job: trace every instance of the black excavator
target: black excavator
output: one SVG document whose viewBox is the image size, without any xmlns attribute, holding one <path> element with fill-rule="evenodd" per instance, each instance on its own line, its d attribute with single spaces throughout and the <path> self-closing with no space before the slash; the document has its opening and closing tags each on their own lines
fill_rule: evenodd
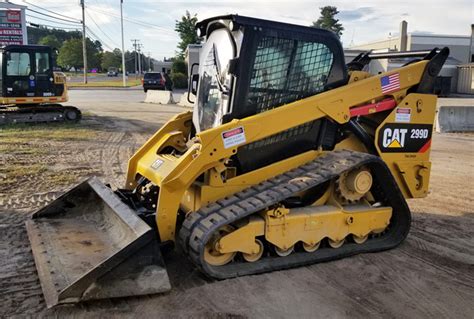
<svg viewBox="0 0 474 319">
<path fill-rule="evenodd" d="M 37 45 L 9 45 L 0 49 L 0 64 L 1 68 L 0 79 L 0 125 L 24 123 L 61 122 L 78 122 L 81 118 L 80 110 L 72 106 L 64 106 L 60 104 L 68 101 L 66 78 L 64 73 L 54 71 L 54 61 L 52 47 Z"/>
</svg>

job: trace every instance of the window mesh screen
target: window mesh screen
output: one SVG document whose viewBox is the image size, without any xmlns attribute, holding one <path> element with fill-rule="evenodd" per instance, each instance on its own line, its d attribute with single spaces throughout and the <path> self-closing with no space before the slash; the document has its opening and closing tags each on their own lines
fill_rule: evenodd
<svg viewBox="0 0 474 319">
<path fill-rule="evenodd" d="M 333 61 L 333 55 L 327 46 L 321 43 L 300 41 L 291 39 L 268 37 L 263 37 L 258 44 L 249 90 L 248 103 L 253 106 L 257 114 L 291 102 L 322 92 L 327 82 Z M 280 143 L 285 140 L 309 132 L 312 127 L 313 122 L 309 122 L 245 146 L 249 150 L 256 149 L 276 143 Z"/>
<path fill-rule="evenodd" d="M 257 113 L 265 111 L 323 91 L 333 62 L 333 55 L 327 46 L 321 43 L 297 41 L 297 40 L 269 37 L 263 37 L 260 41 L 257 50 L 255 62 L 253 67 L 248 99 L 250 105 L 254 105 Z"/>
</svg>

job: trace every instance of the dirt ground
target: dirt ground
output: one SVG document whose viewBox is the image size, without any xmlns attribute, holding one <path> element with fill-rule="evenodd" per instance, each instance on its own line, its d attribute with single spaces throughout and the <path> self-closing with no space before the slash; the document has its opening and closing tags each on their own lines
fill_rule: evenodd
<svg viewBox="0 0 474 319">
<path fill-rule="evenodd" d="M 24 225 L 25 220 L 31 212 L 51 201 L 69 187 L 88 176 L 97 175 L 114 186 L 121 186 L 124 180 L 127 160 L 135 149 L 162 123 L 88 115 L 80 126 L 60 126 L 49 129 L 43 126 L 0 132 L 0 317 L 59 317 L 72 316 L 77 318 L 142 317 L 207 317 L 336 318 L 472 318 L 474 314 L 474 211 L 472 207 L 474 195 L 474 135 L 460 134 L 435 134 L 432 153 L 433 168 L 431 179 L 431 191 L 427 199 L 410 200 L 414 220 L 410 236 L 399 248 L 381 253 L 360 255 L 342 260 L 282 271 L 215 282 L 204 278 L 178 252 L 165 257 L 173 288 L 168 294 L 91 302 L 79 305 L 46 309 Z M 32 139 L 29 129 L 34 131 L 36 138 Z"/>
</svg>

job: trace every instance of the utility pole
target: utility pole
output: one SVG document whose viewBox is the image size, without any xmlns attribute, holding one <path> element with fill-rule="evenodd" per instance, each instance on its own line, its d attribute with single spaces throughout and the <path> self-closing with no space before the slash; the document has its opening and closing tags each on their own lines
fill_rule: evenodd
<svg viewBox="0 0 474 319">
<path fill-rule="evenodd" d="M 132 41 L 134 49 L 135 65 L 134 72 L 136 76 L 137 74 L 137 51 L 138 41 L 140 40 L 136 39 L 132 39 L 131 41 Z"/>
<path fill-rule="evenodd" d="M 83 37 L 83 54 L 84 74 L 84 84 L 86 84 L 88 83 L 87 76 L 87 56 L 86 41 L 86 37 L 85 18 L 85 0 L 80 0 L 80 4 L 82 8 L 82 17 Z"/>
<path fill-rule="evenodd" d="M 148 71 L 152 71 L 151 62 L 151 52 L 148 52 Z"/>
<path fill-rule="evenodd" d="M 121 27 L 122 55 L 122 71 L 123 87 L 126 87 L 126 70 L 125 57 L 124 38 L 123 18 L 123 0 L 120 0 L 120 5 L 121 23 Z"/>
<path fill-rule="evenodd" d="M 138 44 L 138 65 L 139 75 L 140 77 L 142 73 L 141 64 L 142 57 L 141 52 L 141 47 L 143 46 L 142 44 Z"/>
</svg>

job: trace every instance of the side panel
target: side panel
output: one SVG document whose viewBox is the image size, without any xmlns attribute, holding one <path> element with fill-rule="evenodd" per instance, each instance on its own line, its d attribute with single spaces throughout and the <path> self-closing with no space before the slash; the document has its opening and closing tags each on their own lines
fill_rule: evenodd
<svg viewBox="0 0 474 319">
<path fill-rule="evenodd" d="M 408 198 L 425 197 L 428 193 L 428 189 L 431 164 L 429 160 L 430 154 L 434 119 L 436 107 L 437 99 L 436 95 L 420 94 L 409 94 L 390 114 L 381 125 L 377 128 L 376 133 L 375 146 L 382 159 L 386 162 L 395 178 L 405 197 Z"/>
</svg>

